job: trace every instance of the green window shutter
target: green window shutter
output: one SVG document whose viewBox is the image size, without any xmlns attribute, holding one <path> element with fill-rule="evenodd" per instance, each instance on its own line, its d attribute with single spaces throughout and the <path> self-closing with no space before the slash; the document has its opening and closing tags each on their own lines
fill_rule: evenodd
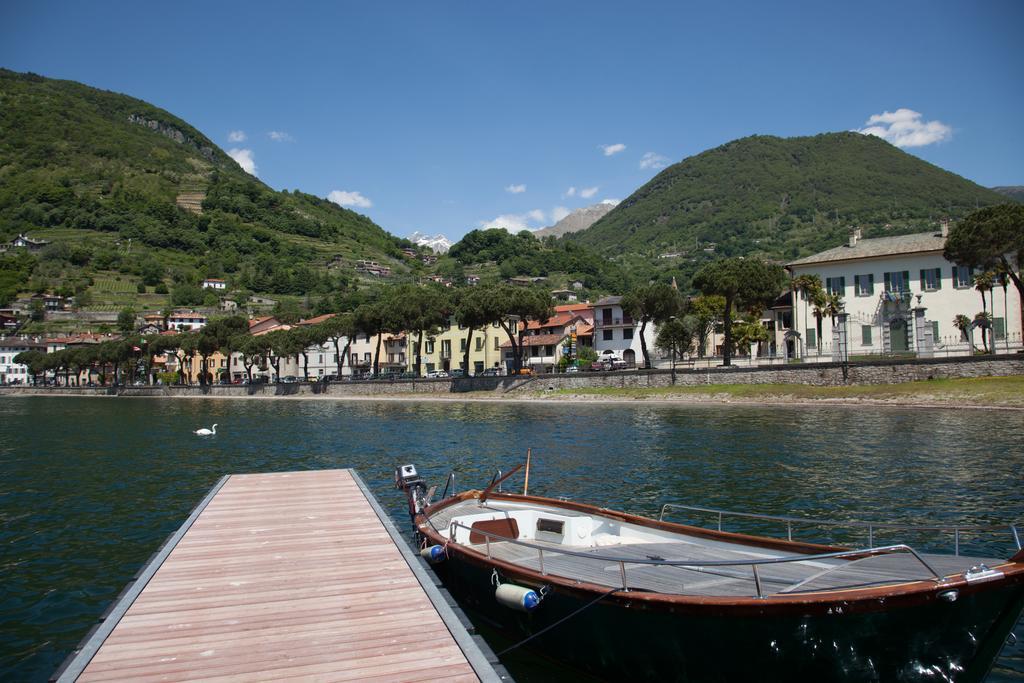
<svg viewBox="0 0 1024 683">
<path fill-rule="evenodd" d="M 920 288 L 923 292 L 926 288 L 926 273 L 925 269 L 920 269 Z"/>
<path fill-rule="evenodd" d="M 993 330 L 994 338 L 1000 340 L 1005 339 L 1006 333 L 1006 328 L 1005 319 L 1001 317 L 997 317 L 993 319 Z"/>
<path fill-rule="evenodd" d="M 885 291 L 892 291 L 892 274 L 887 271 L 884 275 L 884 283 Z"/>
<path fill-rule="evenodd" d="M 862 345 L 866 346 L 870 346 L 872 343 L 872 327 L 869 325 L 861 325 L 862 335 Z"/>
<path fill-rule="evenodd" d="M 939 321 L 931 321 L 931 323 L 933 334 L 933 342 L 938 344 L 939 338 Z"/>
<path fill-rule="evenodd" d="M 874 289 L 874 279 L 873 274 L 867 274 L 868 282 L 868 290 L 869 294 L 873 295 Z"/>
<path fill-rule="evenodd" d="M 935 268 L 935 280 L 936 290 L 941 289 L 942 285 L 942 277 L 941 268 Z"/>
<path fill-rule="evenodd" d="M 806 331 L 807 347 L 810 348 L 816 348 L 816 328 L 808 328 Z"/>
<path fill-rule="evenodd" d="M 909 275 L 909 271 L 902 271 L 902 278 L 903 281 L 902 286 L 902 291 L 910 291 Z"/>
</svg>

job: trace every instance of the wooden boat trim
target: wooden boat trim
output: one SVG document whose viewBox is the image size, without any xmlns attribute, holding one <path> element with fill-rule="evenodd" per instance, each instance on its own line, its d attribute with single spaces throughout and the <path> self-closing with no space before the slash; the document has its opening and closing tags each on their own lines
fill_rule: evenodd
<svg viewBox="0 0 1024 683">
<path fill-rule="evenodd" d="M 943 580 L 931 579 L 889 584 L 880 587 L 831 589 L 811 592 L 770 594 L 763 597 L 704 596 L 661 593 L 641 590 L 628 590 L 611 594 L 604 601 L 634 607 L 675 610 L 690 608 L 728 608 L 732 614 L 737 608 L 757 614 L 770 607 L 774 611 L 807 613 L 823 612 L 840 603 L 845 610 L 860 612 L 889 610 L 896 606 L 911 606 L 936 600 L 939 593 L 954 590 L 967 595 L 1024 582 L 1024 551 L 1020 551 L 1009 560 L 992 568 L 1003 573 L 1001 578 L 970 584 L 963 575 L 953 575 Z M 581 503 L 534 496 L 491 492 L 489 499 L 548 506 L 592 514 L 644 527 L 751 546 L 810 555 L 850 550 L 841 547 L 767 538 L 661 521 Z M 580 581 L 553 574 L 543 574 L 533 569 L 492 557 L 466 546 L 450 542 L 433 528 L 427 519 L 445 508 L 467 500 L 479 499 L 480 491 L 468 490 L 429 506 L 414 520 L 420 531 L 431 543 L 445 546 L 449 555 L 454 554 L 475 565 L 498 569 L 509 579 L 537 588 L 547 584 L 572 593 L 592 595 L 608 592 L 609 586 Z"/>
</svg>

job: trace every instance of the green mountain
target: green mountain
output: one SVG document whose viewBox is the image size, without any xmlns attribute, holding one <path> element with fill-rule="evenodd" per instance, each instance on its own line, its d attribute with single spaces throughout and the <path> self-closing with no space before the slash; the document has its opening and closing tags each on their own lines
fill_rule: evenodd
<svg viewBox="0 0 1024 683">
<path fill-rule="evenodd" d="M 981 206 L 1006 202 L 1005 197 L 904 152 L 877 137 L 851 133 L 832 133 L 808 137 L 787 138 L 757 136 L 740 139 L 694 156 L 665 169 L 588 229 L 565 237 L 607 252 L 631 252 L 683 262 L 681 272 L 692 271 L 703 260 L 722 256 L 754 254 L 783 261 L 841 244 L 852 226 L 865 228 L 865 237 L 928 230 L 942 215 L 957 218 Z"/>
<path fill-rule="evenodd" d="M 354 280 L 356 258 L 376 260 L 403 272 L 400 246 L 412 246 L 388 234 L 366 217 L 309 194 L 273 190 L 243 170 L 205 135 L 174 115 L 141 100 L 71 82 L 0 70 L 0 243 L 23 233 L 52 242 L 33 262 L 25 256 L 0 258 L 0 301 L 29 290 L 73 290 L 96 302 L 105 290 L 96 281 L 115 280 L 130 294 L 142 293 L 137 281 L 145 280 L 150 296 L 156 288 L 185 292 L 174 304 L 196 298 L 196 284 L 204 277 L 223 277 L 232 288 L 276 295 L 328 294 Z M 160 298 L 134 300 L 128 295 L 110 303 L 133 303 L 144 309 L 160 305 Z"/>
<path fill-rule="evenodd" d="M 1015 201 L 1024 203 L 1024 186 L 1000 186 L 991 188 L 993 191 L 1003 195 L 1012 199 Z"/>
</svg>

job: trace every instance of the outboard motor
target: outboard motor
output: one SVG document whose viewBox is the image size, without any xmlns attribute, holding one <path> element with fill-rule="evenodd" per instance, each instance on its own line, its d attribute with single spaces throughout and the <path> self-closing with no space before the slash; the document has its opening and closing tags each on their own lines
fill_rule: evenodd
<svg viewBox="0 0 1024 683">
<path fill-rule="evenodd" d="M 415 522 L 416 515 L 422 512 L 427 504 L 427 486 L 424 480 L 420 477 L 414 464 L 408 464 L 397 467 L 394 475 L 395 487 L 406 492 L 408 504 L 408 510 L 410 517 L 410 521 Z"/>
</svg>

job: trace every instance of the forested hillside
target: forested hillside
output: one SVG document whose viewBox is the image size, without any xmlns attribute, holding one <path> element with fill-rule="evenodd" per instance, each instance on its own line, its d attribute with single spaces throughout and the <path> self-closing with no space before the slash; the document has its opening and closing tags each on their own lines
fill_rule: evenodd
<svg viewBox="0 0 1024 683">
<path fill-rule="evenodd" d="M 0 70 L 0 243 L 24 233 L 51 241 L 51 245 L 33 259 L 0 259 L 0 300 L 26 289 L 88 292 L 98 275 L 120 276 L 152 287 L 193 288 L 199 279 L 210 276 L 226 278 L 233 288 L 273 294 L 301 295 L 331 292 L 352 277 L 355 259 L 377 259 L 402 270 L 399 247 L 406 245 L 362 215 L 302 192 L 275 191 L 244 171 L 206 136 L 175 115 L 137 99 L 71 82 Z"/>
<path fill-rule="evenodd" d="M 942 216 L 960 217 L 978 207 L 1006 202 L 1005 197 L 904 152 L 877 137 L 851 133 L 834 133 L 788 139 L 758 136 L 740 139 L 694 156 L 666 168 L 590 228 L 565 238 L 609 252 L 683 253 L 703 259 L 709 248 L 718 256 L 757 254 L 784 261 L 842 243 L 850 226 L 865 227 L 867 236 L 929 229 Z"/>
</svg>

